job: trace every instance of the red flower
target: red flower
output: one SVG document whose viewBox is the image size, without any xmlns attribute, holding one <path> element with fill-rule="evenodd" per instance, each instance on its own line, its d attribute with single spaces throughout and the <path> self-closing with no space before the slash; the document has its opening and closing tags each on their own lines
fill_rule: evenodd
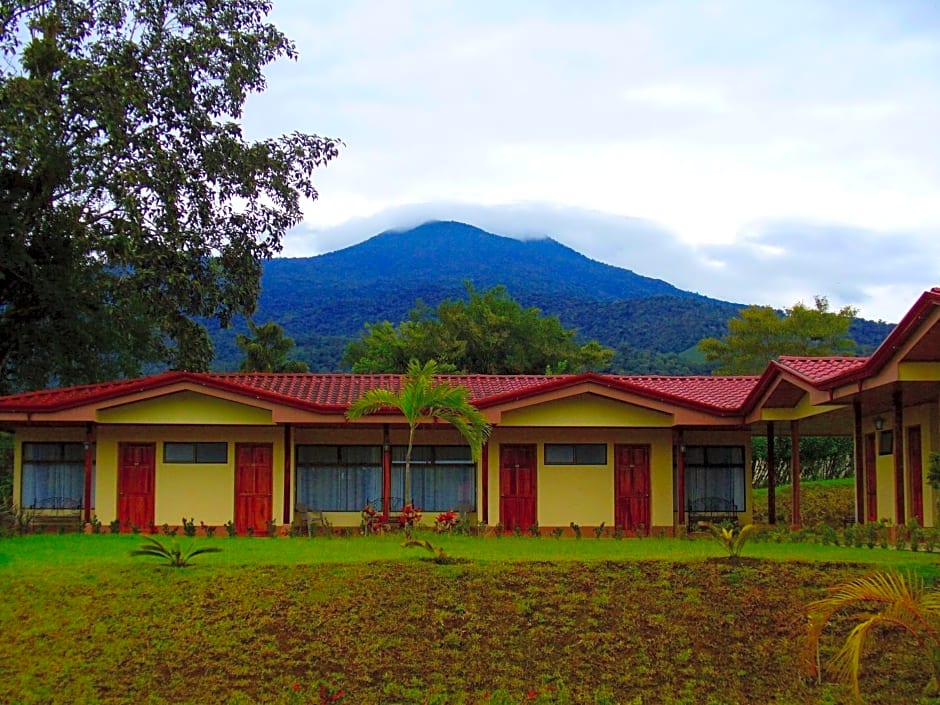
<svg viewBox="0 0 940 705">
<path fill-rule="evenodd" d="M 530 689 L 527 694 L 529 699 L 531 700 L 535 700 L 536 699 L 538 695 L 537 691 L 533 690 Z"/>
</svg>

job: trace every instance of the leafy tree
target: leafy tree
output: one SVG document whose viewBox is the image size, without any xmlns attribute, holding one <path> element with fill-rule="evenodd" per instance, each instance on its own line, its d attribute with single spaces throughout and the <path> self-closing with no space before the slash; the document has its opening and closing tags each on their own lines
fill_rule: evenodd
<svg viewBox="0 0 940 705">
<path fill-rule="evenodd" d="M 800 454 L 801 478 L 805 480 L 822 480 L 846 478 L 854 476 L 853 456 L 854 452 L 854 440 L 848 436 L 805 436 L 800 439 Z M 790 474 L 792 447 L 790 436 L 783 434 L 776 434 L 774 440 L 776 481 L 782 484 L 788 484 L 791 480 Z M 753 474 L 754 487 L 763 487 L 767 485 L 768 476 L 767 457 L 767 439 L 762 436 L 754 436 L 752 440 Z"/>
<path fill-rule="evenodd" d="M 308 372 L 309 368 L 305 362 L 287 359 L 295 344 L 294 338 L 286 336 L 284 329 L 274 321 L 259 325 L 249 322 L 250 337 L 239 333 L 236 339 L 236 344 L 246 355 L 240 367 L 241 372 Z"/>
<path fill-rule="evenodd" d="M 433 359 L 423 364 L 411 359 L 398 391 L 378 387 L 367 391 L 347 410 L 347 418 L 355 419 L 384 410 L 397 410 L 404 416 L 409 426 L 409 434 L 405 460 L 404 489 L 404 500 L 406 504 L 412 503 L 411 480 L 411 457 L 415 431 L 420 424 L 440 420 L 452 424 L 468 442 L 474 460 L 478 461 L 482 452 L 482 445 L 489 436 L 490 426 L 483 414 L 469 402 L 469 392 L 466 388 L 435 379 L 440 367 Z"/>
<path fill-rule="evenodd" d="M 856 344 L 849 338 L 849 329 L 858 310 L 847 306 L 836 312 L 829 311 L 828 299 L 817 295 L 814 308 L 809 308 L 801 302 L 786 310 L 782 316 L 770 306 L 751 306 L 739 312 L 739 317 L 728 322 L 728 333 L 723 339 L 705 338 L 698 345 L 707 362 L 717 362 L 716 372 L 720 374 L 758 374 L 764 370 L 769 361 L 782 355 L 817 356 L 852 354 Z"/>
<path fill-rule="evenodd" d="M 437 359 L 444 370 L 486 374 L 535 374 L 607 368 L 614 352 L 594 341 L 579 345 L 575 339 L 576 331 L 564 329 L 556 316 L 543 316 L 537 307 L 524 308 L 511 297 L 503 285 L 479 293 L 471 283 L 466 283 L 468 299 L 448 299 L 432 310 L 420 302 L 409 314 L 409 318 L 396 327 L 387 321 L 367 326 L 363 336 L 348 346 L 344 361 L 354 372 L 402 372 L 412 359 Z"/>
<path fill-rule="evenodd" d="M 161 361 L 175 368 L 206 369 L 212 357 L 210 338 L 193 317 L 216 318 L 226 327 L 235 315 L 251 315 L 259 293 L 260 261 L 279 251 L 284 233 L 301 219 L 300 198 L 316 199 L 311 172 L 338 155 L 338 141 L 300 133 L 254 142 L 245 140 L 238 122 L 247 96 L 265 89 L 264 66 L 279 57 L 295 57 L 294 45 L 267 20 L 269 0 L 21 0 L 0 5 L 0 392 L 138 373 L 143 361 Z"/>
</svg>

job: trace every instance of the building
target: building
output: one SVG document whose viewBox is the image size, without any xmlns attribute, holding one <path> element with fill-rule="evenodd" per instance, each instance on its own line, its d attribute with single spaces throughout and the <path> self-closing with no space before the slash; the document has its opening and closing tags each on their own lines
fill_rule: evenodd
<svg viewBox="0 0 940 705">
<path fill-rule="evenodd" d="M 786 433 L 798 444 L 801 435 L 845 435 L 854 437 L 858 522 L 887 518 L 899 524 L 914 516 L 926 527 L 935 524 L 935 493 L 926 480 L 930 454 L 940 450 L 940 288 L 925 292 L 873 355 L 867 358 L 785 358 L 770 362 L 761 376 L 697 377 L 582 375 L 450 376 L 442 379 L 468 387 L 472 400 L 494 426 L 480 461 L 475 462 L 460 435 L 446 423 L 420 426 L 413 457 L 414 502 L 427 513 L 460 508 L 484 524 L 511 527 L 621 526 L 628 532 L 670 531 L 687 523 L 690 508 L 728 511 L 745 523 L 751 519 L 751 438 Z M 0 427 L 14 432 L 14 501 L 38 513 L 120 522 L 124 529 L 180 524 L 185 517 L 216 527 L 231 521 L 239 532 L 264 532 L 270 524 L 290 524 L 298 503 L 320 510 L 335 527 L 358 526 L 366 502 L 390 515 L 402 508 L 404 451 L 408 428 L 401 417 L 386 413 L 348 422 L 344 411 L 368 388 L 398 386 L 396 375 L 300 374 L 205 374 L 170 372 L 143 378 L 0 397 Z M 793 466 L 794 523 L 799 524 L 799 457 Z"/>
</svg>

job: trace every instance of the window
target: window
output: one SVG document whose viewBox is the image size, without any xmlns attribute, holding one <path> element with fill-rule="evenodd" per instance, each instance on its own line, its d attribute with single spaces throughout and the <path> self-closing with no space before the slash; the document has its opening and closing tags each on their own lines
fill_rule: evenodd
<svg viewBox="0 0 940 705">
<path fill-rule="evenodd" d="M 686 448 L 685 457 L 686 487 L 686 507 L 691 502 L 704 497 L 718 497 L 732 501 L 738 511 L 744 511 L 746 502 L 745 479 L 745 455 L 743 446 L 691 446 Z"/>
<path fill-rule="evenodd" d="M 227 463 L 228 444 L 224 442 L 190 442 L 186 443 L 174 442 L 165 442 L 164 447 L 164 463 L 223 464 Z"/>
<path fill-rule="evenodd" d="M 460 504 L 476 504 L 475 480 L 476 476 L 476 466 L 468 446 L 415 446 L 412 450 L 411 464 L 412 494 L 415 505 L 425 511 L 443 511 L 457 508 Z M 392 496 L 404 498 L 404 472 L 406 447 L 392 447 Z M 392 511 L 402 508 L 393 504 Z"/>
<path fill-rule="evenodd" d="M 382 497 L 382 448 L 376 446 L 297 445 L 296 450 L 296 482 L 297 502 L 306 504 L 311 509 L 334 511 L 361 511 L 368 501 Z"/>
<path fill-rule="evenodd" d="M 607 444 L 545 444 L 544 452 L 546 465 L 607 465 Z"/>
<path fill-rule="evenodd" d="M 82 507 L 84 499 L 85 452 L 83 443 L 23 443 L 22 477 L 22 492 L 21 501 L 24 506 L 36 509 L 76 509 Z M 94 468 L 91 491 L 94 493 Z M 94 495 L 92 493 L 92 506 L 94 506 Z"/>
</svg>

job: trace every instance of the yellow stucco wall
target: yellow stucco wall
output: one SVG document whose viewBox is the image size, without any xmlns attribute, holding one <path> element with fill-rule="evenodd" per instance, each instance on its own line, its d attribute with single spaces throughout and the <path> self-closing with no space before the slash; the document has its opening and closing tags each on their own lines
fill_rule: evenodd
<svg viewBox="0 0 940 705">
<path fill-rule="evenodd" d="M 928 466 L 930 453 L 935 450 L 940 450 L 940 440 L 938 428 L 939 409 L 932 403 L 903 409 L 904 433 L 903 442 L 907 444 L 907 432 L 910 427 L 919 425 L 921 430 L 921 449 L 924 522 L 926 526 L 936 526 L 936 491 L 928 484 Z M 893 453 L 883 456 L 880 451 L 880 433 L 874 430 L 874 417 L 865 417 L 863 421 L 863 432 L 876 434 L 876 446 L 877 502 L 879 519 L 887 519 L 892 523 L 896 522 L 895 509 L 895 465 Z M 909 515 L 911 508 L 911 498 L 908 462 L 908 450 L 905 444 L 904 454 L 905 502 L 905 510 Z M 894 415 L 881 415 L 884 420 L 884 430 L 894 431 Z M 894 444 L 898 440 L 895 433 Z"/>
<path fill-rule="evenodd" d="M 651 526 L 673 526 L 672 432 L 665 429 L 507 429 L 500 427 L 495 429 L 490 441 L 488 463 L 489 479 L 488 513 L 490 525 L 500 523 L 499 461 L 501 444 L 531 444 L 537 447 L 537 520 L 540 526 L 568 526 L 572 521 L 582 526 L 614 525 L 614 446 L 620 444 L 649 445 L 651 470 Z M 603 465 L 545 465 L 544 460 L 545 438 L 551 443 L 604 443 L 607 447 L 607 463 Z"/>
<path fill-rule="evenodd" d="M 272 415 L 269 410 L 256 407 L 189 391 L 183 391 L 143 401 L 122 405 L 100 410 L 97 415 L 99 422 L 110 424 L 175 424 L 179 425 L 206 424 L 241 424 L 260 425 L 272 423 Z"/>
<path fill-rule="evenodd" d="M 268 443 L 273 445 L 273 492 L 272 496 L 273 518 L 279 525 L 283 521 L 283 432 L 278 428 L 241 427 L 234 434 L 231 428 L 215 427 L 108 426 L 98 428 L 97 461 L 97 517 L 105 524 L 117 517 L 117 481 L 118 443 L 156 443 L 155 502 L 155 524 L 180 525 L 183 516 L 217 526 L 234 519 L 235 441 L 231 438 L 236 435 L 239 443 Z M 194 464 L 164 463 L 163 458 L 163 442 L 228 442 L 228 458 L 226 464 Z"/>
<path fill-rule="evenodd" d="M 500 422 L 500 427 L 594 427 L 599 426 L 628 427 L 671 427 L 673 420 L 672 415 L 591 394 L 590 393 L 515 410 L 504 413 Z"/>
</svg>

